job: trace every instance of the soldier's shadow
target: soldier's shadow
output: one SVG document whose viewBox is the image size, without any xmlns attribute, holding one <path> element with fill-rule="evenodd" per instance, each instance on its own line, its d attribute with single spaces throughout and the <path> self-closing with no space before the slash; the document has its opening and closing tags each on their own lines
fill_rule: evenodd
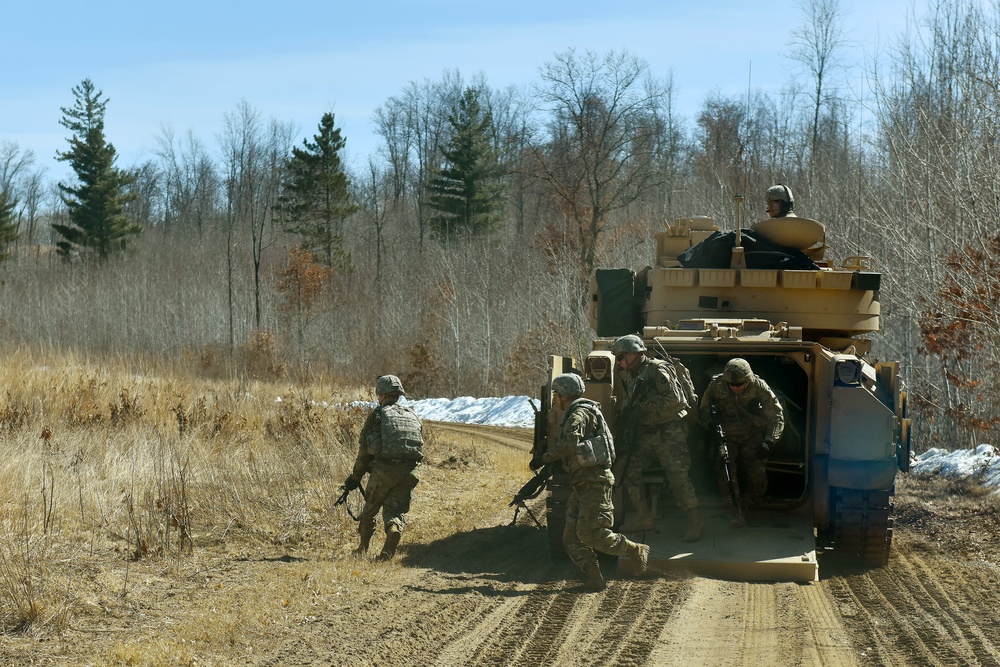
<svg viewBox="0 0 1000 667">
<path fill-rule="evenodd" d="M 533 525 L 520 523 L 514 526 L 506 525 L 480 528 L 460 533 L 426 544 L 410 544 L 401 560 L 405 566 L 426 568 L 450 575 L 447 580 L 455 585 L 448 587 L 414 587 L 418 590 L 446 594 L 458 594 L 477 591 L 485 595 L 518 596 L 537 593 L 551 588 L 552 594 L 564 591 L 568 581 L 574 578 L 575 569 L 568 560 L 555 560 L 550 556 L 547 532 Z"/>
</svg>

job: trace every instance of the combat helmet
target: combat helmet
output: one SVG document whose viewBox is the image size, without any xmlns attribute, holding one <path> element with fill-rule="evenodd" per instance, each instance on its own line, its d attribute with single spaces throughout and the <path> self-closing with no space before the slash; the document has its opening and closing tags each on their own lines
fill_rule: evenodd
<svg viewBox="0 0 1000 667">
<path fill-rule="evenodd" d="M 794 207 L 794 198 L 791 190 L 785 185 L 779 183 L 768 188 L 765 198 L 766 201 L 776 201 L 780 203 L 781 216 L 787 215 Z"/>
<path fill-rule="evenodd" d="M 727 362 L 723 372 L 723 377 L 726 382 L 730 384 L 737 385 L 743 384 L 753 378 L 753 373 L 750 365 L 744 358 L 734 358 Z"/>
<path fill-rule="evenodd" d="M 640 337 L 634 334 L 630 334 L 619 337 L 615 340 L 612 347 L 612 352 L 616 355 L 623 353 L 634 353 L 645 352 L 647 349 L 644 343 Z"/>
<path fill-rule="evenodd" d="M 396 392 L 401 395 L 405 394 L 402 383 L 398 377 L 394 375 L 385 375 L 377 378 L 375 385 L 375 393 L 378 395 L 386 394 Z"/>
<path fill-rule="evenodd" d="M 552 389 L 560 395 L 565 397 L 570 396 L 578 396 L 584 394 L 585 386 L 583 379 L 579 375 L 572 373 L 564 373 L 559 375 L 552 380 Z"/>
</svg>

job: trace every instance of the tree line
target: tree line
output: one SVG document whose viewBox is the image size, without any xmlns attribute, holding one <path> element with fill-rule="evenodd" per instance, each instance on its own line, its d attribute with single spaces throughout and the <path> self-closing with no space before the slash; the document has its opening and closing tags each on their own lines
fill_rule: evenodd
<svg viewBox="0 0 1000 667">
<path fill-rule="evenodd" d="M 674 83 L 628 52 L 563 51 L 540 66 L 538 79 L 522 87 L 493 89 L 483 74 L 467 79 L 457 70 L 410 84 L 371 113 L 380 146 L 359 168 L 342 163 L 346 142 L 333 113 L 319 113 L 315 131 L 297 146 L 296 129 L 242 102 L 228 115 L 215 146 L 164 128 L 152 160 L 122 168 L 102 122 L 109 99 L 89 78 L 74 88 L 61 122 L 73 135 L 61 154 L 77 178 L 50 187 L 28 148 L 0 142 L 0 247 L 4 255 L 1 326 L 8 340 L 110 353 L 176 358 L 208 368 L 242 359 L 252 372 L 329 373 L 367 385 L 380 373 L 395 372 L 420 394 L 535 393 L 550 354 L 583 354 L 593 336 L 586 319 L 588 282 L 597 266 L 643 267 L 654 254 L 655 234 L 671 219 L 703 214 L 732 229 L 735 195 L 746 194 L 752 221 L 769 184 L 783 182 L 794 190 L 797 212 L 825 223 L 832 257 L 866 256 L 882 275 L 882 330 L 874 347 L 879 358 L 902 361 L 921 443 L 967 444 L 992 437 L 1000 414 L 998 280 L 1000 135 L 1000 11 L 969 0 L 937 0 L 884 57 L 860 70 L 844 65 L 848 48 L 839 0 L 805 0 L 790 57 L 801 68 L 780 90 L 751 89 L 742 97 L 710 93 L 692 119 L 677 113 Z M 863 93 L 845 83 L 864 80 Z"/>
</svg>

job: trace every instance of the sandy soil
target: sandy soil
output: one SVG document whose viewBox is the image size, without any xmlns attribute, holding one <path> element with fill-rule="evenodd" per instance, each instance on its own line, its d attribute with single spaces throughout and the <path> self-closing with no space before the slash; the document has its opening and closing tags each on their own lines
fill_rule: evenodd
<svg viewBox="0 0 1000 667">
<path fill-rule="evenodd" d="M 286 616 L 243 614 L 239 619 L 207 616 L 205 622 L 251 626 L 210 633 L 173 657 L 169 664 L 397 666 L 412 665 L 686 665 L 1000 665 L 1000 621 L 996 612 L 1000 572 L 1000 502 L 979 490 L 936 480 L 900 479 L 894 551 L 887 568 L 853 572 L 821 560 L 821 581 L 812 584 L 731 582 L 698 577 L 614 579 L 602 594 L 579 593 L 571 566 L 548 559 L 545 535 L 523 514 L 516 527 L 509 525 L 513 512 L 499 502 L 495 517 L 431 543 L 404 543 L 399 559 L 389 564 L 353 559 L 345 547 L 333 554 L 304 544 L 291 555 L 287 547 L 216 550 L 173 573 L 154 563 L 138 564 L 132 576 L 144 586 L 142 598 L 126 613 L 121 605 L 78 616 L 61 636 L 13 636 L 0 639 L 0 665 L 146 664 L 140 651 L 126 648 L 159 641 L 213 604 L 212 597 L 222 586 L 262 605 L 281 594 L 277 581 L 307 582 L 314 594 L 305 601 L 285 598 Z M 475 432 L 483 447 L 528 450 L 530 433 L 514 430 L 434 424 L 443 433 Z M 467 470 L 468 485 L 459 491 L 475 494 L 492 472 L 487 465 Z M 422 512 L 433 512 L 431 493 L 425 493 Z M 432 485 L 436 474 L 431 468 L 422 484 Z M 541 498 L 534 507 L 540 519 L 544 514 Z M 511 480 L 511 494 L 523 480 Z"/>
</svg>

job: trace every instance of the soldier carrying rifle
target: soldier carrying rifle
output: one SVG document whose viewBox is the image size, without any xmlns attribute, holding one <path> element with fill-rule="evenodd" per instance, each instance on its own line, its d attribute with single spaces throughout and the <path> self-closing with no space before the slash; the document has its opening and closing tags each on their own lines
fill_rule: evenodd
<svg viewBox="0 0 1000 667">
<path fill-rule="evenodd" d="M 699 540 L 703 530 L 703 523 L 695 490 L 689 476 L 691 460 L 688 444 L 688 422 L 686 418 L 695 407 L 696 399 L 689 375 L 680 363 L 647 356 L 646 346 L 639 336 L 631 334 L 615 339 L 612 350 L 624 378 L 627 397 L 620 411 L 618 421 L 622 433 L 628 436 L 620 444 L 628 459 L 625 469 L 625 486 L 637 514 L 622 526 L 623 532 L 636 532 L 651 529 L 654 519 L 641 479 L 643 471 L 656 458 L 661 463 L 677 504 L 685 511 L 687 522 L 683 539 L 686 543 Z"/>
<path fill-rule="evenodd" d="M 567 504 L 563 539 L 568 557 L 584 572 L 584 590 L 597 591 L 606 588 L 595 550 L 614 555 L 631 557 L 635 560 L 639 574 L 645 569 L 649 554 L 649 546 L 631 541 L 622 534 L 613 531 L 613 508 L 611 496 L 614 479 L 610 469 L 615 457 L 614 442 L 598 404 L 582 397 L 586 386 L 578 374 L 564 373 L 553 379 L 552 384 L 556 406 L 565 412 L 558 437 L 541 458 L 545 464 L 559 462 L 571 478 L 572 489 Z"/>
<path fill-rule="evenodd" d="M 749 363 L 743 358 L 734 358 L 727 363 L 722 373 L 713 377 L 701 400 L 699 414 L 703 426 L 710 432 L 715 431 L 716 421 L 723 431 L 731 465 L 727 467 L 722 456 L 717 469 L 717 480 L 724 502 L 735 512 L 731 525 L 738 528 L 759 523 L 759 510 L 767 489 L 765 462 L 776 442 L 780 439 L 784 426 L 783 409 L 775 394 L 763 379 L 754 374 Z M 740 475 L 744 480 L 745 493 L 734 502 L 729 491 L 735 489 L 738 494 Z M 739 511 L 739 501 L 744 503 L 744 512 Z M 718 416 L 713 419 L 713 408 Z"/>
<path fill-rule="evenodd" d="M 381 510 L 386 537 L 378 561 L 392 560 L 398 546 L 410 506 L 412 489 L 418 484 L 422 458 L 423 433 L 421 421 L 411 408 L 397 403 L 404 393 L 403 386 L 398 376 L 386 375 L 376 379 L 375 390 L 379 403 L 368 416 L 359 438 L 359 447 L 352 473 L 342 484 L 345 492 L 360 488 L 363 475 L 369 474 L 368 484 L 364 491 L 365 503 L 359 519 L 359 545 L 355 553 L 362 556 L 367 554 L 370 541 L 375 531 L 378 515 Z"/>
</svg>

